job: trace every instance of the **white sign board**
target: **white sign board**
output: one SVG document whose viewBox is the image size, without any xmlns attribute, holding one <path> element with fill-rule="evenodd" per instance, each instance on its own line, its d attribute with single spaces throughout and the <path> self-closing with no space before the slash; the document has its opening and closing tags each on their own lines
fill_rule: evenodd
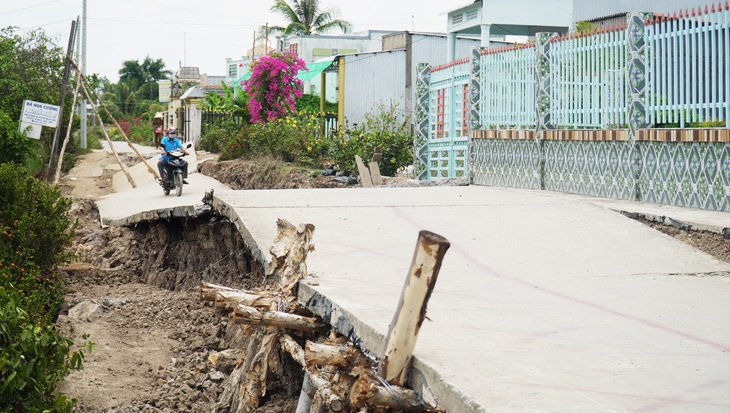
<svg viewBox="0 0 730 413">
<path fill-rule="evenodd" d="M 41 126 L 23 122 L 20 122 L 19 131 L 23 134 L 29 138 L 40 139 L 41 132 L 42 128 Z"/>
<path fill-rule="evenodd" d="M 59 106 L 38 102 L 28 100 L 24 100 L 21 118 L 21 122 L 51 127 L 56 127 L 60 111 L 60 107 Z"/>
</svg>

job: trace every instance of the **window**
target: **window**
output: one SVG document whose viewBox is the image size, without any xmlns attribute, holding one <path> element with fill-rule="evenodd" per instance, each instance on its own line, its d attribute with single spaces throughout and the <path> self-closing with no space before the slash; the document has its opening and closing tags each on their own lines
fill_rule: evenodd
<svg viewBox="0 0 730 413">
<path fill-rule="evenodd" d="M 289 50 L 292 54 L 293 53 L 298 56 L 298 44 L 290 44 L 289 46 Z"/>
<path fill-rule="evenodd" d="M 463 22 L 463 14 L 459 13 L 461 14 L 453 15 L 452 18 L 452 24 L 455 25 L 459 24 Z"/>
</svg>

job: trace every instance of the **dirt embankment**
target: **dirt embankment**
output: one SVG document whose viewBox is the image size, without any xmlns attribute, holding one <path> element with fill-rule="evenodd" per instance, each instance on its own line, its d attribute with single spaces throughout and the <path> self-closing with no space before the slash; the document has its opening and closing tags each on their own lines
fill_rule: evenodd
<svg viewBox="0 0 730 413">
<path fill-rule="evenodd" d="M 79 166 L 93 172 L 91 176 L 82 176 L 72 171 L 62 182 L 62 190 L 76 197 L 73 214 L 80 219 L 74 246 L 76 261 L 65 269 L 69 285 L 66 307 L 71 308 L 85 301 L 98 306 L 95 312 L 74 318 L 65 311 L 58 320 L 76 341 L 81 342 L 82 334 L 88 333 L 96 347 L 86 360 L 84 370 L 72 374 L 62 386 L 62 391 L 80 400 L 76 412 L 225 412 L 227 407 L 217 405 L 224 381 L 240 353 L 229 350 L 243 348 L 239 328 L 230 328 L 226 317 L 216 313 L 209 303 L 199 301 L 197 288 L 201 279 L 234 287 L 249 288 L 262 282 L 262 271 L 252 260 L 234 226 L 214 215 L 199 219 L 141 224 L 134 228 L 100 228 L 97 214 L 93 207 L 93 199 L 110 191 L 111 168 L 90 168 L 89 162 L 112 164 L 113 160 L 96 153 Z M 290 166 L 258 161 L 206 161 L 201 166 L 201 171 L 235 188 L 303 188 L 343 186 L 324 177 Z M 294 368 L 291 372 L 280 372 L 279 377 L 292 375 L 291 379 L 267 383 L 268 393 L 258 412 L 294 412 L 302 379 Z M 684 230 L 653 223 L 648 224 L 730 263 L 730 241 L 717 234 Z M 408 180 L 401 185 L 417 185 Z"/>
</svg>

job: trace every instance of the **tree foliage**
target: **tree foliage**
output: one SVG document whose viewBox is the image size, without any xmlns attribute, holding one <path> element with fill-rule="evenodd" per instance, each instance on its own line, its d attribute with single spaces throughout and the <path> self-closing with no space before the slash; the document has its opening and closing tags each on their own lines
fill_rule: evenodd
<svg viewBox="0 0 730 413">
<path fill-rule="evenodd" d="M 172 72 L 165 69 L 165 62 L 161 59 L 154 59 L 148 56 L 140 63 L 139 59 L 123 61 L 119 73 L 120 77 L 118 83 L 106 83 L 103 88 L 103 100 L 108 109 L 115 118 L 127 118 L 138 117 L 150 111 L 151 106 L 159 101 L 159 88 L 157 82 L 171 76 Z"/>
<path fill-rule="evenodd" d="M 274 26 L 269 31 L 280 32 L 286 35 L 303 35 L 322 34 L 335 29 L 339 29 L 344 33 L 350 32 L 351 25 L 347 20 L 338 19 L 339 11 L 335 8 L 331 8 L 323 9 L 319 0 L 292 0 L 291 4 L 285 0 L 275 0 L 275 4 L 271 7 L 271 11 L 281 15 L 290 23 L 285 27 Z"/>
<path fill-rule="evenodd" d="M 48 103 L 58 104 L 62 79 L 64 52 L 41 30 L 35 30 L 19 33 L 16 28 L 9 27 L 0 30 L 0 92 L 0 153 L 0 163 L 10 162 L 25 163 L 31 155 L 35 142 L 17 131 L 23 100 L 31 100 Z M 52 129 L 45 128 L 42 137 L 46 142 L 50 140 Z"/>
<path fill-rule="evenodd" d="M 165 62 L 161 59 L 153 59 L 148 56 L 141 63 L 137 60 L 127 60 L 122 63 L 122 67 L 119 71 L 120 78 L 118 82 L 129 84 L 131 88 L 136 90 L 140 88 L 145 84 L 149 83 L 153 83 L 171 76 L 172 72 L 165 69 Z"/>
</svg>

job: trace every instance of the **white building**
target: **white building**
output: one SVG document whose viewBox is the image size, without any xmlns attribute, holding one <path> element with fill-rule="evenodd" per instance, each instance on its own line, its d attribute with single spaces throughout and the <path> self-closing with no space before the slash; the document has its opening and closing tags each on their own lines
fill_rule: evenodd
<svg viewBox="0 0 730 413">
<path fill-rule="evenodd" d="M 481 37 L 481 47 L 488 47 L 491 37 L 516 36 L 533 36 L 539 32 L 548 32 L 565 33 L 574 27 L 576 21 L 595 21 L 602 18 L 630 12 L 647 12 L 670 13 L 679 10 L 691 10 L 695 8 L 702 8 L 713 2 L 706 0 L 537 0 L 478 0 L 453 9 L 448 14 L 448 22 L 449 48 L 447 52 L 447 60 L 451 61 L 461 56 L 456 54 L 453 45 L 457 35 L 469 35 Z"/>
</svg>

